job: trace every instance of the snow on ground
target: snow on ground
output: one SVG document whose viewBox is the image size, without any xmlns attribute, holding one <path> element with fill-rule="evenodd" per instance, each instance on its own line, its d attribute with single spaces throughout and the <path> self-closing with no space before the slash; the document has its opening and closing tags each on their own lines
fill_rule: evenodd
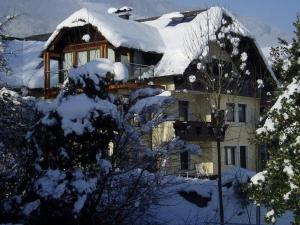
<svg viewBox="0 0 300 225">
<path fill-rule="evenodd" d="M 166 197 L 160 200 L 159 206 L 153 206 L 151 210 L 160 222 L 171 225 L 196 224 L 202 225 L 209 221 L 212 223 L 218 222 L 218 195 L 217 180 L 197 179 L 193 178 L 171 177 L 167 177 L 166 185 L 162 193 Z M 256 206 L 252 204 L 247 205 L 247 207 L 243 207 L 235 189 L 234 185 L 233 186 L 223 187 L 224 208 L 225 214 L 225 222 L 238 223 L 255 224 L 256 218 Z M 241 182 L 246 182 L 248 178 L 254 175 L 254 172 L 242 169 L 235 169 L 224 172 L 223 176 L 223 185 L 231 182 L 235 183 L 237 179 Z M 181 191 L 190 192 L 194 192 L 193 199 L 197 199 L 196 194 L 200 195 L 204 198 L 211 199 L 207 201 L 207 206 L 203 206 L 201 207 L 187 200 L 181 195 L 178 193 Z M 278 220 L 277 225 L 287 225 L 291 219 L 291 214 L 286 214 Z M 263 216 L 267 209 L 261 208 L 261 222 L 264 223 L 264 219 Z"/>
<path fill-rule="evenodd" d="M 44 85 L 44 69 L 42 64 L 42 58 L 39 57 L 43 49 L 44 43 L 45 42 L 33 41 L 11 40 L 13 41 L 7 41 L 7 48 L 5 49 L 6 55 L 8 62 L 8 66 L 11 70 L 10 74 L 3 73 L 5 72 L 0 72 L 0 86 L 5 86 L 16 87 L 25 86 L 31 88 L 42 88 Z M 51 76 L 51 86 L 56 86 L 58 81 L 58 76 L 53 74 L 57 73 L 58 67 L 56 61 L 51 61 L 51 71 L 53 76 Z"/>
</svg>

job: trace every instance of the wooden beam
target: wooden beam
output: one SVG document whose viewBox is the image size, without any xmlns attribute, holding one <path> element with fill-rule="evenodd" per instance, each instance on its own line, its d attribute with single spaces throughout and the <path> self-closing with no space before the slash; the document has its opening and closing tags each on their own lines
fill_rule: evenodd
<svg viewBox="0 0 300 225">
<path fill-rule="evenodd" d="M 107 44 L 107 41 L 98 41 L 96 42 L 84 43 L 68 45 L 68 46 L 64 48 L 63 52 L 67 52 L 80 51 L 85 51 L 92 50 L 100 48 L 98 47 L 104 44 Z"/>
<path fill-rule="evenodd" d="M 48 98 L 48 93 L 50 89 L 50 56 L 49 52 L 44 52 L 43 58 L 44 60 L 44 97 L 47 98 Z"/>
</svg>

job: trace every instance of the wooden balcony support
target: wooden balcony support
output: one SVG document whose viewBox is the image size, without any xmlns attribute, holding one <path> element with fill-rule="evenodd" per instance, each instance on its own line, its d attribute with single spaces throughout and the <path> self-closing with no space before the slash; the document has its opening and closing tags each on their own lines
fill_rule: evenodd
<svg viewBox="0 0 300 225">
<path fill-rule="evenodd" d="M 48 98 L 48 93 L 50 89 L 51 84 L 50 83 L 51 76 L 50 71 L 50 54 L 49 52 L 45 52 L 43 53 L 44 67 L 44 97 L 47 98 Z"/>
</svg>

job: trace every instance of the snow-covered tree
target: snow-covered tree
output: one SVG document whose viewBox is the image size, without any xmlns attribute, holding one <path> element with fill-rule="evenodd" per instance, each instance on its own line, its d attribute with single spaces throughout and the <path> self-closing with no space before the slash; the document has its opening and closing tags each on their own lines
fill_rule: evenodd
<svg viewBox="0 0 300 225">
<path fill-rule="evenodd" d="M 299 156 L 300 148 L 300 50 L 300 21 L 299 15 L 295 24 L 296 30 L 296 36 L 291 44 L 284 47 L 284 53 L 287 57 L 284 58 L 278 57 L 274 67 L 279 76 L 283 81 L 281 93 L 275 103 L 266 115 L 266 119 L 263 126 L 257 130 L 256 140 L 257 144 L 267 146 L 268 151 L 270 158 L 267 162 L 265 170 L 259 173 L 252 178 L 252 182 L 249 188 L 250 194 L 257 204 L 267 207 L 268 211 L 265 216 L 267 223 L 275 223 L 277 218 L 287 211 L 291 211 L 294 216 L 294 220 L 293 224 L 300 224 L 300 209 L 299 205 L 300 185 L 300 160 Z"/>
<path fill-rule="evenodd" d="M 64 89 L 54 101 L 48 104 L 40 102 L 39 107 L 43 115 L 39 121 L 29 133 L 27 137 L 29 152 L 23 160 L 27 162 L 24 175 L 19 179 L 16 190 L 9 193 L 1 202 L 0 222 L 20 222 L 27 224 L 143 224 L 149 205 L 158 198 L 161 174 L 157 173 L 150 174 L 148 170 L 155 168 L 157 164 L 156 157 L 159 156 L 147 146 L 146 137 L 156 125 L 171 118 L 163 112 L 174 102 L 169 93 L 159 89 L 149 88 L 138 90 L 130 94 L 128 98 L 108 93 L 108 85 L 113 81 L 126 80 L 126 69 L 121 63 L 112 63 L 108 60 L 100 59 L 91 62 L 81 67 L 69 71 L 69 77 Z"/>
<path fill-rule="evenodd" d="M 217 143 L 218 161 L 218 172 L 219 176 L 218 180 L 219 192 L 220 220 L 221 224 L 224 224 L 223 202 L 222 198 L 221 157 L 221 152 L 220 143 L 224 138 L 225 132 L 228 127 L 225 123 L 226 109 L 221 107 L 221 99 L 223 94 L 234 95 L 239 95 L 244 84 L 251 83 L 252 79 L 248 62 L 249 61 L 247 51 L 248 45 L 243 39 L 243 29 L 236 19 L 222 11 L 221 16 L 213 12 L 205 14 L 201 21 L 195 24 L 191 31 L 186 39 L 186 53 L 193 61 L 188 69 L 185 73 L 189 82 L 193 85 L 198 85 L 206 94 L 207 99 L 210 104 L 212 119 L 212 128 L 215 139 Z M 195 58 L 195 53 L 197 54 Z"/>
<path fill-rule="evenodd" d="M 6 55 L 5 50 L 5 42 L 6 30 L 5 32 L 6 27 L 11 21 L 15 19 L 15 16 L 7 16 L 5 17 L 0 17 L 0 72 L 7 71 L 7 61 L 5 55 Z"/>
<path fill-rule="evenodd" d="M 295 35 L 291 42 L 281 39 L 279 39 L 279 43 L 277 47 L 272 47 L 270 52 L 271 60 L 273 64 L 273 70 L 276 75 L 281 82 L 285 85 L 286 85 L 290 84 L 293 80 L 294 76 L 299 73 L 300 69 L 300 64 L 299 60 L 300 54 L 299 50 L 300 46 L 300 16 L 298 15 L 297 14 L 297 18 L 293 25 L 294 25 L 295 29 L 294 33 Z"/>
</svg>

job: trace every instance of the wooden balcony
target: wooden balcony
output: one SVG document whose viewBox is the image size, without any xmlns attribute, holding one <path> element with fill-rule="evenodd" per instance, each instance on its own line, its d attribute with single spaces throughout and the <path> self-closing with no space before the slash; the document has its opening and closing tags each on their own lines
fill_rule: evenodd
<svg viewBox="0 0 300 225">
<path fill-rule="evenodd" d="M 196 121 L 176 121 L 173 125 L 173 126 L 175 130 L 175 135 L 181 138 L 182 140 L 187 141 L 216 141 L 215 137 L 214 136 L 212 125 L 211 123 Z"/>
</svg>

